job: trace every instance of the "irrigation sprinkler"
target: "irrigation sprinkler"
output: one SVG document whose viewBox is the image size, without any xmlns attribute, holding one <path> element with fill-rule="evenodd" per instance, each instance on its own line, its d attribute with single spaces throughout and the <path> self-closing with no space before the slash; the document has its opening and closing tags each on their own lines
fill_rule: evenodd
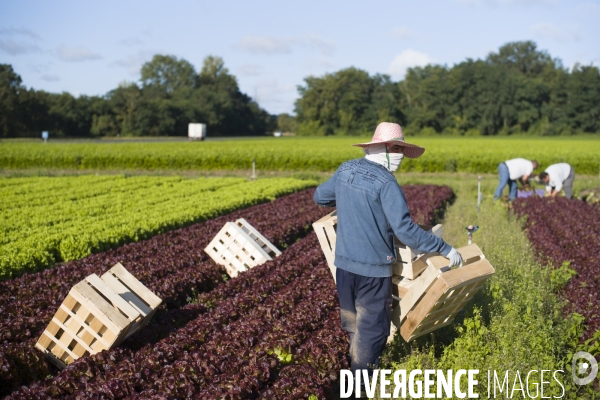
<svg viewBox="0 0 600 400">
<path fill-rule="evenodd" d="M 472 234 L 478 230 L 479 228 L 479 226 L 475 225 L 469 225 L 466 229 L 468 232 L 468 243 L 469 245 L 472 244 Z"/>
</svg>

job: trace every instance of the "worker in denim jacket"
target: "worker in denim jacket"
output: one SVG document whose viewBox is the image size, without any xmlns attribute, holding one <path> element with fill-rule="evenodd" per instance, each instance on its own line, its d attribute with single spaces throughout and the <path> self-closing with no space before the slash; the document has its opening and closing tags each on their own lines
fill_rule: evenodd
<svg viewBox="0 0 600 400">
<path fill-rule="evenodd" d="M 331 178 L 316 189 L 313 200 L 319 205 L 337 207 L 337 235 L 335 251 L 336 281 L 340 304 L 342 328 L 350 334 L 350 347 L 351 367 L 352 371 L 377 368 L 386 340 L 390 333 L 392 294 L 391 288 L 392 266 L 396 260 L 394 235 L 412 249 L 422 252 L 437 252 L 449 258 L 452 266 L 463 264 L 459 252 L 441 239 L 423 230 L 411 220 L 405 196 L 393 174 L 400 165 L 403 157 L 416 158 L 422 155 L 425 149 L 405 142 L 401 126 L 394 123 L 382 122 L 377 126 L 371 142 L 354 144 L 363 148 L 365 157 L 348 161 L 342 164 Z"/>
</svg>

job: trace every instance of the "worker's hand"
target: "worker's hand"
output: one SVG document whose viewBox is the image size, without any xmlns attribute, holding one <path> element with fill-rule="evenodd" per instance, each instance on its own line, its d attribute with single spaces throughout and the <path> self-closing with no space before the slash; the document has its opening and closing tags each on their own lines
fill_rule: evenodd
<svg viewBox="0 0 600 400">
<path fill-rule="evenodd" d="M 446 257 L 450 260 L 449 268 L 450 267 L 452 267 L 457 266 L 462 267 L 463 263 L 463 260 L 461 255 L 453 246 L 451 250 Z"/>
</svg>

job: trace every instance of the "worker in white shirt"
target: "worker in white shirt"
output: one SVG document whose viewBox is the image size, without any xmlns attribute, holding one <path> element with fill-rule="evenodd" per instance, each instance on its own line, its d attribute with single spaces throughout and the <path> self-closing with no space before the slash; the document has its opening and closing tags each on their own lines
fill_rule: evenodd
<svg viewBox="0 0 600 400">
<path fill-rule="evenodd" d="M 571 199 L 572 197 L 572 187 L 574 179 L 574 169 L 567 163 L 558 163 L 549 166 L 544 172 L 540 173 L 539 178 L 540 181 L 546 184 L 546 190 L 553 198 L 564 188 L 566 198 Z"/>
<path fill-rule="evenodd" d="M 517 181 L 520 181 L 522 185 L 527 184 L 530 177 L 539 164 L 534 160 L 529 160 L 522 158 L 515 158 L 501 163 L 498 165 L 499 179 L 499 185 L 498 185 L 494 195 L 494 200 L 498 200 L 500 197 L 505 186 L 509 184 L 509 199 L 511 202 L 517 197 Z"/>
</svg>

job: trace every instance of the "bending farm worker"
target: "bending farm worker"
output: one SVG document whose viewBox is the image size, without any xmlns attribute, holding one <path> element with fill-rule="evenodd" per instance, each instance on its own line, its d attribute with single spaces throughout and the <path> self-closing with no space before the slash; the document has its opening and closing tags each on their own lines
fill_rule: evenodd
<svg viewBox="0 0 600 400">
<path fill-rule="evenodd" d="M 494 195 L 494 200 L 498 200 L 500 197 L 505 186 L 509 184 L 509 200 L 512 202 L 517 197 L 517 181 L 519 181 L 523 186 L 527 184 L 530 177 L 539 164 L 534 160 L 527 160 L 523 158 L 515 158 L 501 163 L 498 165 L 499 179 L 499 183 Z"/>
<path fill-rule="evenodd" d="M 546 192 L 554 197 L 564 188 L 566 198 L 571 199 L 572 197 L 572 189 L 574 178 L 574 169 L 567 163 L 558 163 L 549 166 L 544 172 L 540 173 L 539 178 L 540 181 L 546 184 Z"/>
<path fill-rule="evenodd" d="M 371 142 L 354 144 L 363 148 L 365 157 L 344 162 L 328 181 L 317 187 L 313 199 L 320 206 L 337 207 L 337 232 L 335 252 L 336 281 L 339 298 L 342 328 L 350 334 L 351 370 L 370 370 L 376 368 L 390 332 L 392 299 L 392 266 L 396 260 L 396 250 L 394 244 L 394 235 L 409 247 L 421 252 L 437 252 L 449 258 L 452 266 L 462 265 L 462 259 L 457 250 L 442 240 L 424 231 L 411 220 L 405 196 L 393 173 L 400 165 L 404 157 L 416 158 L 422 155 L 425 149 L 405 142 L 401 126 L 394 123 L 382 122 L 377 126 Z"/>
</svg>

